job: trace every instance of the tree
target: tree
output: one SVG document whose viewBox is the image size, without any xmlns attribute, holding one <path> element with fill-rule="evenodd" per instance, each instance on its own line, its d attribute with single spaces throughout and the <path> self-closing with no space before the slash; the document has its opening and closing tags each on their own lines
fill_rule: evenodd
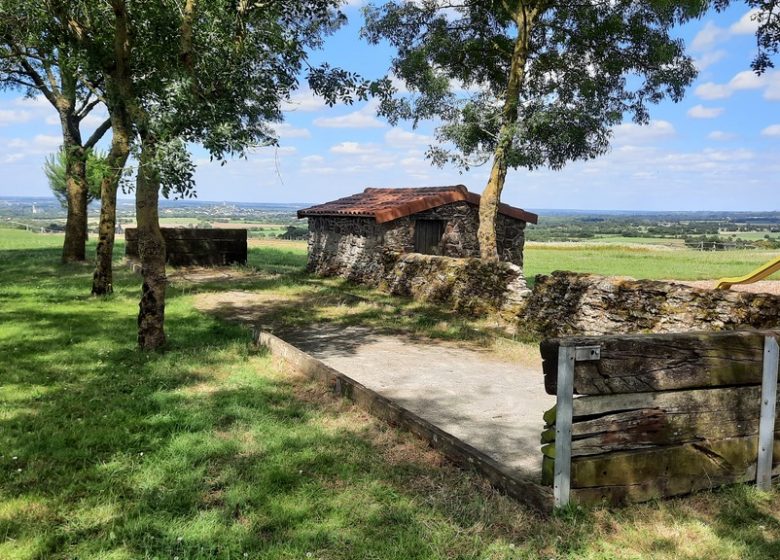
<svg viewBox="0 0 780 560">
<path fill-rule="evenodd" d="M 67 209 L 68 199 L 67 192 L 68 182 L 66 174 L 67 164 L 67 155 L 64 150 L 60 150 L 45 159 L 44 172 L 49 182 L 50 188 L 63 207 Z M 90 149 L 86 153 L 85 174 L 87 186 L 87 204 L 100 199 L 100 191 L 103 178 L 107 171 L 106 155 Z"/>
<path fill-rule="evenodd" d="M 47 0 L 54 17 L 67 25 L 70 40 L 90 61 L 92 70 L 103 73 L 106 84 L 106 100 L 112 119 L 124 128 L 137 150 L 138 166 L 135 189 L 139 245 L 143 283 L 138 319 L 138 343 L 143 349 L 156 349 L 165 343 L 164 321 L 166 284 L 164 242 L 159 228 L 158 209 L 159 196 L 192 196 L 194 167 L 185 144 L 200 143 L 218 160 L 244 155 L 249 147 L 276 143 L 268 124 L 282 120 L 281 106 L 296 86 L 309 49 L 320 47 L 324 36 L 345 21 L 343 15 L 334 9 L 340 2 L 333 0 L 287 0 L 203 2 L 198 0 L 175 2 L 147 2 L 139 0 L 112 0 L 100 3 L 87 0 Z M 345 71 L 324 66 L 307 70 L 309 85 L 333 103 L 338 97 L 350 102 L 353 95 L 362 98 L 378 88 Z"/>
<path fill-rule="evenodd" d="M 43 3 L 30 0 L 0 0 L 0 88 L 20 89 L 30 96 L 42 95 L 58 112 L 63 138 L 67 208 L 67 218 L 62 257 L 63 262 L 84 261 L 86 257 L 88 187 L 86 173 L 86 153 L 94 147 L 110 127 L 109 121 L 103 122 L 85 142 L 82 137 L 81 126 L 83 119 L 100 103 L 95 94 L 97 86 L 83 75 L 83 60 L 63 42 L 57 28 L 52 26 Z"/>
<path fill-rule="evenodd" d="M 366 8 L 363 35 L 371 44 L 386 40 L 398 50 L 390 69 L 412 92 L 382 105 L 381 112 L 391 120 L 410 119 L 416 125 L 421 119 L 442 119 L 435 136 L 439 143 L 427 153 L 435 164 L 453 163 L 465 169 L 492 161 L 490 178 L 481 198 L 479 236 L 481 257 L 497 259 L 495 220 L 508 169 L 562 168 L 567 162 L 595 158 L 608 150 L 612 127 L 628 116 L 641 125 L 649 121 L 648 106 L 668 96 L 678 102 L 696 74 L 692 61 L 685 53 L 682 41 L 669 36 L 673 24 L 700 14 L 706 6 L 706 1 L 636 0 L 587 1 L 519 0 L 463 0 L 457 3 L 438 0 L 406 0 Z"/>
</svg>

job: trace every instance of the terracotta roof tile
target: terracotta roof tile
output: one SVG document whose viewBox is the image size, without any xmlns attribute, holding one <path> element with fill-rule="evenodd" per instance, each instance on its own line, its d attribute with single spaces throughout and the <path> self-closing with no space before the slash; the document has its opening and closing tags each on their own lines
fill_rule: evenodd
<svg viewBox="0 0 780 560">
<path fill-rule="evenodd" d="M 376 218 L 377 223 L 387 222 L 454 202 L 465 201 L 474 205 L 479 205 L 480 195 L 471 192 L 463 185 L 440 187 L 400 188 L 368 188 L 360 193 L 298 211 L 298 218 L 317 216 L 347 216 Z M 499 207 L 499 213 L 527 222 L 537 223 L 538 215 L 502 203 Z"/>
</svg>

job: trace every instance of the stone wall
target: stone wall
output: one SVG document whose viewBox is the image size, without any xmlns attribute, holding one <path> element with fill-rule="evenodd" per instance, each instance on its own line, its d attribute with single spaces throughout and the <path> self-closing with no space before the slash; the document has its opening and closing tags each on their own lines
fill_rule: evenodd
<svg viewBox="0 0 780 560">
<path fill-rule="evenodd" d="M 373 218 L 337 216 L 318 216 L 309 218 L 309 270 L 321 275 L 345 277 L 353 281 L 372 284 L 381 281 L 401 255 L 415 252 L 415 220 L 441 220 L 446 222 L 438 253 L 441 256 L 460 258 L 479 257 L 479 248 L 477 234 L 479 220 L 477 207 L 464 202 L 457 202 L 378 225 Z M 497 222 L 498 251 L 501 260 L 522 267 L 525 222 L 499 214 Z"/>
<path fill-rule="evenodd" d="M 387 224 L 377 224 L 373 218 L 321 216 L 309 218 L 308 269 L 321 276 L 339 276 L 356 282 L 377 283 L 396 259 L 393 250 L 384 246 L 384 238 L 388 229 Z"/>
<path fill-rule="evenodd" d="M 453 258 L 412 253 L 402 256 L 388 273 L 379 287 L 394 295 L 410 297 L 420 301 L 443 304 L 457 311 L 473 315 L 498 314 L 510 320 L 518 316 L 530 294 L 521 268 L 513 263 L 499 262 L 493 263 L 474 258 Z"/>
<path fill-rule="evenodd" d="M 780 296 L 768 294 L 700 289 L 677 283 L 591 275 L 566 272 L 555 272 L 549 276 L 538 276 L 526 309 L 520 318 L 520 322 L 546 336 L 619 334 L 645 332 L 672 332 L 728 330 L 742 327 L 773 328 L 780 326 Z"/>
</svg>

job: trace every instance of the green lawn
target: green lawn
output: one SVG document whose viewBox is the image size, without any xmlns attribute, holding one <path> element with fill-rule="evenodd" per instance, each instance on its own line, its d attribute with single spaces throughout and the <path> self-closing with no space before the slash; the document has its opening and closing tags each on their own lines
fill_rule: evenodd
<svg viewBox="0 0 780 560">
<path fill-rule="evenodd" d="M 742 275 L 776 257 L 778 252 L 751 250 L 717 251 L 700 251 L 674 248 L 664 249 L 621 245 L 617 243 L 602 244 L 582 243 L 528 243 L 525 252 L 525 276 L 531 280 L 536 274 L 548 274 L 556 270 L 566 270 L 578 272 L 587 272 L 604 275 L 627 276 L 642 279 L 710 280 L 728 276 Z M 283 246 L 259 241 L 257 247 L 271 246 L 278 248 L 281 254 L 287 254 L 291 260 L 300 266 L 305 265 L 306 243 L 285 241 Z M 780 279 L 779 273 L 769 279 Z"/>
<path fill-rule="evenodd" d="M 400 433 L 327 394 L 321 386 L 276 368 L 270 357 L 252 347 L 248 331 L 196 312 L 191 303 L 198 290 L 254 289 L 280 299 L 294 292 L 367 295 L 336 282 L 321 282 L 300 272 L 301 254 L 282 249 L 253 249 L 250 263 L 260 270 L 253 280 L 171 288 L 167 313 L 170 342 L 165 353 L 141 354 L 134 344 L 139 278 L 118 266 L 113 298 L 89 298 L 90 266 L 58 264 L 61 237 L 0 230 L 0 558 L 5 559 L 371 559 L 687 559 L 767 559 L 780 557 L 780 504 L 777 493 L 762 494 L 746 486 L 613 512 L 597 509 L 544 518 L 493 491 L 478 478 L 450 466 L 411 435 Z M 413 309 L 377 296 L 384 306 L 395 305 L 409 322 Z"/>
<path fill-rule="evenodd" d="M 707 280 L 730 276 L 742 275 L 777 256 L 777 252 L 749 250 L 719 251 L 700 251 L 681 249 L 658 249 L 639 247 L 628 247 L 617 245 L 531 244 L 525 252 L 525 271 L 528 279 L 538 274 L 547 274 L 555 270 L 563 270 L 648 279 Z M 776 275 L 771 279 L 780 279 L 780 275 Z"/>
</svg>

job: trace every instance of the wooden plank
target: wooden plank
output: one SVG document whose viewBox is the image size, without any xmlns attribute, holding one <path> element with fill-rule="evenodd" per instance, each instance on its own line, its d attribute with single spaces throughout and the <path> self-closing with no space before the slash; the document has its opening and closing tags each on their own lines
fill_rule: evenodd
<svg viewBox="0 0 780 560">
<path fill-rule="evenodd" d="M 587 414 L 605 403 L 607 396 L 575 398 L 575 420 L 572 430 L 573 437 L 572 455 L 577 456 L 615 451 L 699 441 L 757 435 L 759 426 L 760 388 L 753 386 L 722 389 L 696 390 L 661 393 L 644 393 L 631 399 L 638 406 L 625 410 L 628 395 L 616 395 L 610 398 L 621 402 L 611 404 L 613 411 L 597 416 Z M 600 400 L 595 407 L 589 401 L 596 399 Z"/>
<path fill-rule="evenodd" d="M 549 394 L 556 394 L 556 357 L 559 346 L 577 346 L 600 345 L 602 358 L 597 361 L 578 362 L 575 368 L 574 387 L 575 394 L 586 395 L 613 394 L 757 384 L 761 384 L 764 336 L 780 336 L 780 331 L 737 331 L 591 337 L 576 337 L 544 340 L 539 346 L 544 360 L 545 387 Z"/>
<path fill-rule="evenodd" d="M 650 392 L 614 395 L 582 396 L 574 399 L 573 410 L 575 421 L 583 421 L 589 418 L 624 411 L 653 408 L 662 409 L 672 413 L 703 411 L 715 409 L 720 410 L 722 401 L 731 398 L 738 399 L 742 403 L 747 403 L 760 394 L 760 389 L 755 386 L 714 389 L 699 389 L 663 392 Z"/>
<path fill-rule="evenodd" d="M 776 338 L 767 336 L 765 340 L 764 351 L 763 380 L 761 392 L 760 424 L 756 484 L 761 489 L 768 492 L 771 488 L 771 471 L 774 452 L 773 445 L 775 440 L 776 412 L 776 405 L 778 385 L 778 370 L 780 349 Z"/>
<path fill-rule="evenodd" d="M 710 389 L 655 393 L 647 393 L 582 397 L 573 400 L 572 455 L 577 456 L 699 441 L 705 439 L 716 439 L 754 435 L 758 434 L 759 417 L 756 412 L 760 407 L 760 388 L 755 386 L 721 389 Z M 549 429 L 542 433 L 542 443 L 549 443 L 555 440 Z M 774 429 L 780 429 L 779 419 Z"/>
<path fill-rule="evenodd" d="M 612 503 L 645 501 L 650 499 L 680 495 L 707 488 L 714 488 L 721 485 L 754 480 L 756 472 L 756 456 L 759 438 L 755 437 L 714 440 L 644 451 L 608 454 L 600 456 L 575 458 L 572 462 L 572 496 L 574 500 L 591 503 L 603 499 Z M 774 443 L 775 456 L 780 457 L 780 440 Z M 778 474 L 778 466 L 775 462 L 774 474 Z"/>
<path fill-rule="evenodd" d="M 438 449 L 451 461 L 462 468 L 476 471 L 483 476 L 495 487 L 506 494 L 543 512 L 549 512 L 552 508 L 552 490 L 522 476 L 518 471 L 506 467 L 480 451 L 340 372 L 326 365 L 279 338 L 267 332 L 258 332 L 256 339 L 257 343 L 268 348 L 271 353 L 299 372 L 325 383 L 337 394 L 353 400 L 356 404 L 384 421 L 408 430 Z"/>
<path fill-rule="evenodd" d="M 248 255 L 247 242 L 247 231 L 243 229 L 205 229 L 161 228 L 166 246 L 166 262 L 173 266 L 221 266 L 235 264 L 246 264 Z M 125 254 L 132 258 L 139 258 L 139 252 L 137 234 L 137 229 L 133 228 L 125 229 L 126 247 Z"/>
</svg>

